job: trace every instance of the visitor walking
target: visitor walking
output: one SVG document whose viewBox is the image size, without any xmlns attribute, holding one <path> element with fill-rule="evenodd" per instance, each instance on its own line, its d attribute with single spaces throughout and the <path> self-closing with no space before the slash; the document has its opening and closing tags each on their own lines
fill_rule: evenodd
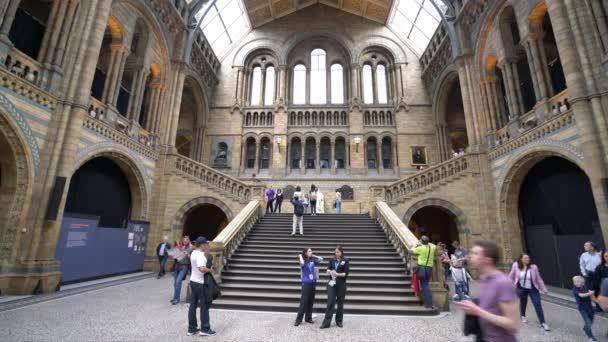
<svg viewBox="0 0 608 342">
<path fill-rule="evenodd" d="M 459 243 L 460 242 L 456 240 L 452 242 L 452 247 L 454 248 L 454 252 L 453 255 L 457 257 L 455 258 L 463 262 L 463 266 L 468 272 L 467 265 L 467 250 Z"/>
<path fill-rule="evenodd" d="M 595 273 L 596 269 L 602 262 L 600 254 L 597 250 L 597 247 L 595 243 L 591 241 L 587 241 L 584 245 L 585 252 L 580 255 L 579 261 L 580 269 L 581 273 L 585 280 L 586 288 L 594 290 L 596 294 L 599 289 L 594 287 Z M 596 307 L 597 311 L 600 311 L 599 306 L 596 302 Z"/>
<path fill-rule="evenodd" d="M 441 253 L 440 258 L 441 263 L 443 267 L 444 275 L 444 287 L 447 287 L 447 283 L 448 277 L 450 273 L 451 260 L 449 256 L 449 255 L 446 243 L 440 242 L 436 245 L 440 248 Z"/>
<path fill-rule="evenodd" d="M 452 258 L 453 262 L 450 268 L 450 272 L 455 284 L 455 294 L 453 299 L 460 301 L 465 299 L 469 299 L 469 283 L 472 278 L 468 272 L 463 266 L 463 261 L 457 259 L 453 254 Z"/>
<path fill-rule="evenodd" d="M 437 246 L 432 244 L 427 236 L 422 236 L 419 245 L 413 249 L 413 253 L 417 256 L 417 267 L 416 274 L 421 286 L 424 298 L 424 307 L 435 309 L 431 292 L 429 286 L 429 282 L 432 276 L 432 269 Z"/>
<path fill-rule="evenodd" d="M 528 254 L 521 254 L 517 261 L 513 263 L 509 277 L 516 286 L 518 295 L 520 299 L 520 314 L 522 323 L 528 324 L 528 320 L 525 318 L 528 296 L 530 298 L 534 307 L 541 326 L 546 331 L 550 331 L 550 328 L 546 322 L 541 302 L 540 291 L 547 295 L 548 291 L 536 265 L 532 263 Z"/>
<path fill-rule="evenodd" d="M 305 210 L 304 212 L 306 213 L 310 204 L 309 200 L 309 196 L 308 194 L 304 194 L 304 198 L 300 197 L 301 200 Z"/>
<path fill-rule="evenodd" d="M 293 213 L 292 228 L 292 236 L 295 236 L 296 232 L 296 226 L 299 225 L 300 235 L 303 235 L 303 217 L 305 212 L 305 208 L 304 205 L 297 196 L 294 196 L 291 201 L 291 202 L 293 206 L 293 210 L 294 214 Z"/>
<path fill-rule="evenodd" d="M 604 250 L 604 251 L 600 253 L 602 264 L 598 265 L 594 273 L 593 287 L 594 293 L 597 297 L 601 295 L 601 291 L 603 284 L 606 284 L 605 287 L 608 287 L 608 250 Z M 603 311 L 608 311 L 603 308 L 602 307 Z M 597 302 L 599 303 L 601 307 L 601 303 Z"/>
<path fill-rule="evenodd" d="M 316 215 L 317 194 L 317 190 L 314 184 L 312 185 L 311 186 L 309 194 L 310 198 L 311 215 L 314 216 Z"/>
<path fill-rule="evenodd" d="M 336 214 L 341 214 L 342 206 L 341 208 L 342 203 L 341 194 L 340 192 L 336 192 L 335 195 L 335 199 L 334 206 L 336 210 Z"/>
<path fill-rule="evenodd" d="M 324 260 L 322 257 L 315 256 L 310 248 L 303 250 L 302 254 L 298 255 L 301 271 L 301 278 L 302 286 L 300 303 L 298 313 L 295 321 L 294 326 L 299 326 L 301 323 L 303 318 L 308 323 L 314 323 L 312 319 L 312 314 L 315 297 L 317 276 L 315 266 Z"/>
<path fill-rule="evenodd" d="M 270 214 L 274 212 L 273 205 L 275 197 L 275 191 L 271 188 L 269 188 L 266 192 L 267 201 L 266 212 L 267 214 L 270 210 Z"/>
<path fill-rule="evenodd" d="M 335 314 L 335 322 L 338 327 L 342 327 L 343 319 L 343 308 L 346 292 L 346 282 L 349 272 L 349 261 L 344 258 L 343 246 L 338 245 L 335 250 L 335 256 L 330 261 L 326 273 L 330 276 L 330 280 L 327 285 L 327 305 L 324 320 L 320 328 L 323 329 L 330 327 L 332 318 L 334 312 L 334 308 L 337 301 L 337 310 Z"/>
<path fill-rule="evenodd" d="M 168 252 L 171 248 L 171 246 L 168 241 L 168 237 L 164 235 L 163 242 L 159 243 L 156 250 L 157 256 L 159 260 L 159 272 L 157 278 L 158 279 L 165 275 L 165 269 L 167 260 L 169 255 Z"/>
<path fill-rule="evenodd" d="M 519 320 L 517 306 L 517 296 L 512 281 L 503 273 L 496 268 L 499 257 L 499 249 L 495 243 L 488 241 L 479 241 L 474 243 L 470 255 L 471 266 L 480 273 L 479 292 L 479 306 L 472 301 L 463 301 L 458 304 L 466 314 L 478 317 L 481 336 L 477 336 L 483 341 L 495 341 L 508 342 L 517 341 L 516 335 L 519 325 Z"/>
<path fill-rule="evenodd" d="M 211 300 L 207 300 L 205 293 L 205 274 L 212 271 L 208 266 L 206 254 L 209 255 L 209 245 L 208 240 L 204 237 L 198 237 L 194 242 L 196 247 L 192 252 L 190 259 L 192 267 L 192 274 L 190 279 L 191 295 L 191 300 L 188 312 L 188 337 L 199 331 L 197 324 L 196 309 L 200 306 L 200 316 L 201 328 L 199 334 L 201 336 L 213 336 L 217 333 L 211 329 L 210 324 L 209 309 Z"/>
<path fill-rule="evenodd" d="M 282 213 L 281 212 L 281 206 L 283 201 L 283 197 L 284 197 L 282 189 L 277 189 L 277 191 L 275 197 L 275 205 L 274 212 Z"/>
<path fill-rule="evenodd" d="M 583 330 L 587 336 L 590 341 L 598 341 L 593 334 L 592 327 L 594 319 L 595 312 L 591 302 L 594 295 L 593 291 L 585 286 L 586 281 L 584 277 L 580 276 L 574 276 L 573 279 L 574 286 L 573 289 L 573 294 L 575 298 L 579 312 L 583 320 L 584 324 Z"/>
<path fill-rule="evenodd" d="M 174 272 L 174 293 L 173 298 L 170 302 L 174 305 L 178 304 L 180 300 L 182 285 L 183 280 L 185 279 L 190 268 L 190 255 L 193 249 L 188 235 L 183 237 L 183 242 L 178 252 L 180 252 L 176 259 L 176 262 Z"/>
</svg>

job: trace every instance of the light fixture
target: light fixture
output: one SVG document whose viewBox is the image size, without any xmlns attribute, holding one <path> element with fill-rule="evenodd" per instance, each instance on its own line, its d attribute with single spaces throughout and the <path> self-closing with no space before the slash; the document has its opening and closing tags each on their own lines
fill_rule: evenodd
<svg viewBox="0 0 608 342">
<path fill-rule="evenodd" d="M 358 148 L 361 142 L 361 138 L 358 136 L 354 138 L 354 140 L 356 147 L 356 151 L 358 154 Z"/>
<path fill-rule="evenodd" d="M 278 146 L 278 150 L 280 153 L 280 148 L 282 140 L 282 137 L 281 136 L 277 136 L 275 139 L 276 142 Z"/>
</svg>

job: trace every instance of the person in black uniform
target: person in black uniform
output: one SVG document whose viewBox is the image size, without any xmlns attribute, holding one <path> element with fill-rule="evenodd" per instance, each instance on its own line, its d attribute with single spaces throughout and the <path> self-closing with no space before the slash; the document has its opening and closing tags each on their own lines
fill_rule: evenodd
<svg viewBox="0 0 608 342">
<path fill-rule="evenodd" d="M 330 280 L 327 285 L 327 293 L 328 297 L 326 311 L 324 320 L 320 328 L 322 329 L 329 328 L 331 323 L 335 304 L 337 303 L 337 310 L 335 316 L 335 322 L 338 327 L 342 327 L 343 317 L 343 309 L 346 292 L 346 282 L 349 272 L 349 261 L 344 258 L 343 246 L 338 245 L 335 250 L 335 257 L 330 260 L 326 273 L 330 276 Z"/>
</svg>

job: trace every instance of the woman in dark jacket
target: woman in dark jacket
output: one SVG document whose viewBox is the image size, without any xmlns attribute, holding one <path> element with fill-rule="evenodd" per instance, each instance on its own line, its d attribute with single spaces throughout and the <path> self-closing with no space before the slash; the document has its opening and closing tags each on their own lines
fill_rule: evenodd
<svg viewBox="0 0 608 342">
<path fill-rule="evenodd" d="M 307 323 L 314 323 L 312 319 L 312 314 L 315 298 L 316 282 L 317 278 L 315 268 L 316 265 L 323 261 L 322 257 L 315 256 L 310 248 L 303 250 L 302 254 L 298 254 L 301 271 L 302 290 L 299 308 L 296 320 L 294 324 L 295 326 L 299 326 L 304 318 Z"/>
<path fill-rule="evenodd" d="M 608 278 L 608 250 L 604 250 L 601 254 L 601 258 L 602 262 L 597 267 L 594 273 L 593 286 L 594 293 L 598 297 L 601 286 L 603 280 Z"/>
<path fill-rule="evenodd" d="M 277 191 L 275 197 L 275 205 L 274 212 L 276 212 L 281 213 L 281 207 L 284 195 L 283 194 L 282 189 L 277 189 Z"/>
<path fill-rule="evenodd" d="M 322 329 L 329 328 L 331 323 L 335 304 L 337 303 L 337 309 L 335 317 L 336 324 L 338 327 L 342 327 L 343 317 L 343 308 L 346 292 L 346 282 L 349 272 L 349 261 L 344 258 L 343 246 L 338 245 L 335 250 L 335 257 L 330 260 L 326 273 L 330 276 L 330 280 L 327 285 L 327 295 L 328 297 L 326 311 L 324 320 L 320 328 Z"/>
</svg>

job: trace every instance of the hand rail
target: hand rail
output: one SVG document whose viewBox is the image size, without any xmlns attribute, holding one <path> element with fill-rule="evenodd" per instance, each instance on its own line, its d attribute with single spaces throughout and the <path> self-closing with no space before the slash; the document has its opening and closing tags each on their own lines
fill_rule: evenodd
<svg viewBox="0 0 608 342">
<path fill-rule="evenodd" d="M 220 277 L 228 259 L 237 248 L 261 215 L 261 210 L 262 206 L 259 200 L 251 200 L 220 233 L 211 243 L 211 253 L 213 256 L 213 273 L 215 278 L 218 282 L 222 281 Z"/>
</svg>

